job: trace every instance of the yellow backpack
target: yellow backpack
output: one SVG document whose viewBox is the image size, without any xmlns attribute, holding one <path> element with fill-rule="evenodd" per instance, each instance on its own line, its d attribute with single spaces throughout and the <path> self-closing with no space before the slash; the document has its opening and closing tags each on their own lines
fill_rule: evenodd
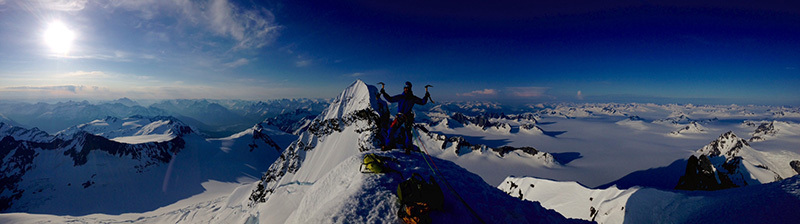
<svg viewBox="0 0 800 224">
<path fill-rule="evenodd" d="M 382 157 L 371 153 L 369 153 L 364 155 L 363 161 L 361 165 L 360 170 L 362 173 L 384 173 L 389 172 L 389 168 L 386 166 Z"/>
</svg>

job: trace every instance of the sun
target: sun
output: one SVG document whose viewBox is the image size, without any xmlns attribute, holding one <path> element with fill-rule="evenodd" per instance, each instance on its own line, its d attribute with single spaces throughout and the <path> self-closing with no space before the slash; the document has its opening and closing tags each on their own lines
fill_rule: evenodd
<svg viewBox="0 0 800 224">
<path fill-rule="evenodd" d="M 49 23 L 44 33 L 44 41 L 46 45 L 50 47 L 53 52 L 59 54 L 67 54 L 71 48 L 73 42 L 75 38 L 75 33 L 66 26 L 63 22 L 59 21 L 56 21 Z"/>
</svg>

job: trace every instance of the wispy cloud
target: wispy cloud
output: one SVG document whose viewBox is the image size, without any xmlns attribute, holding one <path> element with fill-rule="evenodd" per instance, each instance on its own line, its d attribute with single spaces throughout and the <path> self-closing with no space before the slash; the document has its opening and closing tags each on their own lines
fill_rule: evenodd
<svg viewBox="0 0 800 224">
<path fill-rule="evenodd" d="M 540 97 L 544 96 L 546 91 L 550 89 L 549 87 L 508 87 L 507 89 L 510 95 L 512 96 L 526 98 L 531 98 Z"/>
<path fill-rule="evenodd" d="M 584 97 L 581 91 L 579 90 L 578 89 L 576 96 L 577 99 L 579 100 L 583 100 L 584 98 Z"/>
<path fill-rule="evenodd" d="M 268 44 L 272 43 L 281 28 L 275 21 L 274 15 L 268 10 L 261 7 L 242 7 L 227 0 L 196 1 L 180 0 L 167 1 L 153 0 L 140 0 L 138 1 L 112 1 L 108 3 L 109 8 L 120 8 L 140 13 L 140 17 L 146 20 L 152 20 L 162 17 L 179 17 L 177 21 L 186 21 L 186 23 L 172 24 L 167 25 L 181 25 L 185 24 L 201 28 L 216 36 L 228 38 L 235 42 L 231 50 L 240 50 L 254 48 L 260 48 Z M 171 39 L 166 34 L 156 32 L 148 35 L 153 40 L 163 41 Z"/>
<path fill-rule="evenodd" d="M 95 86 L 71 85 L 63 85 L 59 86 L 24 86 L 6 87 L 5 89 L 9 90 L 32 91 L 45 91 L 66 92 L 70 92 L 76 95 L 80 91 L 89 90 L 93 90 L 95 91 L 100 89 L 99 87 Z"/>
<path fill-rule="evenodd" d="M 223 64 L 227 67 L 235 68 L 238 67 L 249 64 L 250 60 L 249 60 L 245 58 L 241 58 L 237 60 L 232 62 L 227 63 Z"/>
<path fill-rule="evenodd" d="M 352 77 L 361 77 L 367 74 L 360 72 L 356 72 L 354 73 L 348 74 L 345 76 Z"/>
<path fill-rule="evenodd" d="M 102 71 L 74 71 L 76 72 L 63 73 L 65 74 L 61 75 L 62 77 L 67 78 L 107 78 L 112 76 Z"/>
<path fill-rule="evenodd" d="M 75 52 L 69 55 L 65 54 L 60 54 L 52 53 L 45 56 L 56 58 L 73 59 L 87 59 L 108 61 L 121 62 L 130 62 L 136 59 L 154 60 L 158 60 L 158 56 L 151 54 L 146 54 L 134 53 L 125 51 L 117 50 L 108 51 L 100 50 L 86 50 L 82 52 Z"/>
<path fill-rule="evenodd" d="M 466 93 L 459 93 L 456 95 L 461 96 L 473 97 L 478 96 L 496 96 L 498 93 L 498 91 L 494 89 L 485 89 L 481 90 L 477 90 Z"/>
<path fill-rule="evenodd" d="M 88 2 L 88 0 L 29 0 L 29 3 L 37 4 L 46 9 L 60 11 L 79 11 L 83 10 Z M 4 1 L 0 0 L 0 5 L 4 4 Z"/>
<path fill-rule="evenodd" d="M 306 67 L 310 65 L 312 61 L 307 59 L 303 59 L 296 61 L 295 64 L 297 67 Z"/>
</svg>

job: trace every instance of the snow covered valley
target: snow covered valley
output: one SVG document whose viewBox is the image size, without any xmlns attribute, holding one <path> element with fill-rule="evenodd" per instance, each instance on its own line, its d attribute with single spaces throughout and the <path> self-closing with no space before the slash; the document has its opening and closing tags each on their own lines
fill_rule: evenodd
<svg viewBox="0 0 800 224">
<path fill-rule="evenodd" d="M 305 109 L 267 119 L 228 137 L 211 138 L 174 116 L 138 116 L 116 117 L 102 113 L 89 122 L 77 123 L 53 135 L 32 127 L 7 115 L 0 121 L 2 186 L 0 223 L 397 223 L 396 184 L 415 173 L 438 180 L 445 195 L 444 210 L 430 212 L 434 223 L 450 222 L 479 223 L 580 223 L 594 221 L 601 223 L 692 223 L 696 222 L 767 223 L 793 223 L 800 219 L 800 178 L 800 111 L 790 107 L 720 105 L 596 104 L 542 104 L 514 107 L 482 102 L 454 102 L 417 106 L 414 144 L 422 153 L 407 155 L 398 150 L 380 152 L 380 116 L 387 110 L 394 114 L 395 107 L 375 98 L 378 89 L 358 80 L 331 101 L 296 101 L 302 103 L 330 102 L 311 119 Z M 395 159 L 387 164 L 397 173 L 369 174 L 358 172 L 364 153 L 373 153 Z M 173 102 L 170 111 L 181 110 Z"/>
</svg>

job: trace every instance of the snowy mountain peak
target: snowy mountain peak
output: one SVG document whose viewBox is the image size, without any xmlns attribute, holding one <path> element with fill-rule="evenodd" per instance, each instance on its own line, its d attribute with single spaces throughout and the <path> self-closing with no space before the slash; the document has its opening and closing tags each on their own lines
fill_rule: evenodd
<svg viewBox="0 0 800 224">
<path fill-rule="evenodd" d="M 693 190 L 714 190 L 772 182 L 793 176 L 797 174 L 791 164 L 795 160 L 800 160 L 800 155 L 789 151 L 771 152 L 758 151 L 752 148 L 747 141 L 737 136 L 731 131 L 721 135 L 715 140 L 697 151 L 689 158 L 685 174 L 679 181 L 676 189 Z"/>
<path fill-rule="evenodd" d="M 111 101 L 108 103 L 114 104 L 116 103 L 121 104 L 125 106 L 131 107 L 135 106 L 139 106 L 139 104 L 137 102 L 126 97 L 125 97 L 115 100 Z"/>
<path fill-rule="evenodd" d="M 109 116 L 102 120 L 95 120 L 91 122 L 71 127 L 56 134 L 61 139 L 67 140 L 77 133 L 83 131 L 119 142 L 134 144 L 149 142 L 160 142 L 167 141 L 179 136 L 196 133 L 193 128 L 174 117 L 170 116 L 162 116 L 148 117 L 136 115 L 122 119 Z"/>
<path fill-rule="evenodd" d="M 669 134 L 675 135 L 679 135 L 689 133 L 704 133 L 706 132 L 706 128 L 697 122 L 695 121 L 691 121 L 690 123 L 682 128 L 675 131 L 673 131 Z"/>
<path fill-rule="evenodd" d="M 376 148 L 379 140 L 377 136 L 379 129 L 377 125 L 379 118 L 379 101 L 376 96 L 378 92 L 376 87 L 368 85 L 358 80 L 349 86 L 319 115 L 313 120 L 306 131 L 300 134 L 299 138 L 283 151 L 281 155 L 269 168 L 249 198 L 253 203 L 266 202 L 279 187 L 295 182 L 314 182 L 329 172 L 338 164 L 354 154 Z M 307 167 L 302 164 L 313 164 Z"/>
<path fill-rule="evenodd" d="M 681 112 L 680 113 L 674 112 L 666 118 L 653 121 L 653 123 L 666 124 L 674 125 L 687 124 L 692 123 L 690 122 L 695 121 L 687 115 Z"/>
<path fill-rule="evenodd" d="M 378 92 L 376 87 L 367 84 L 360 80 L 356 80 L 341 93 L 328 107 L 328 108 L 319 115 L 324 120 L 339 118 L 352 114 L 358 111 L 370 108 L 378 108 L 378 100 L 376 96 Z"/>
<path fill-rule="evenodd" d="M 787 121 L 770 120 L 772 121 L 762 121 L 758 122 L 750 121 L 744 121 L 742 125 L 744 127 L 756 127 L 756 128 L 751 135 L 750 142 L 758 142 L 788 136 L 798 135 L 800 132 L 800 124 L 795 123 Z"/>
<path fill-rule="evenodd" d="M 46 142 L 50 142 L 54 137 L 46 132 L 42 131 L 37 128 L 27 129 L 15 126 L 0 121 L 0 138 L 7 136 L 10 136 L 17 140 L 22 140 L 41 143 Z"/>
<path fill-rule="evenodd" d="M 247 144 L 251 152 L 257 148 L 261 143 L 265 144 L 269 146 L 274 150 L 278 152 L 282 149 L 269 135 L 274 133 L 274 131 L 271 133 L 268 129 L 264 127 L 264 123 L 259 123 L 250 128 L 243 131 L 225 138 L 217 139 L 220 140 L 236 140 L 234 139 L 244 138 L 244 136 L 250 136 L 251 141 Z M 224 146 L 225 150 L 230 150 L 230 148 Z"/>
<path fill-rule="evenodd" d="M 741 153 L 743 149 L 751 149 L 749 143 L 744 139 L 737 137 L 732 131 L 728 131 L 718 137 L 718 138 L 694 153 L 697 155 L 706 155 L 710 157 L 720 156 L 721 155 L 731 158 L 737 156 Z"/>
</svg>

